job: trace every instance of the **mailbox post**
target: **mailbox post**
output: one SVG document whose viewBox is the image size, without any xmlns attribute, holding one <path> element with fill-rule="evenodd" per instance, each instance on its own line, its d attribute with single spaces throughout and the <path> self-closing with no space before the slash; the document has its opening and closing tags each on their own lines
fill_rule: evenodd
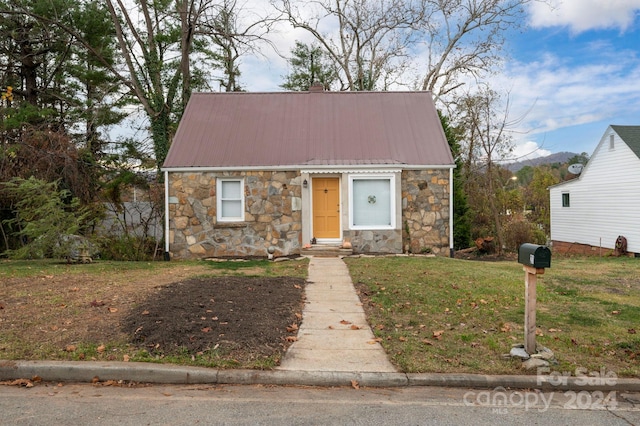
<svg viewBox="0 0 640 426">
<path fill-rule="evenodd" d="M 525 272 L 525 317 L 524 321 L 525 337 L 525 351 L 530 354 L 536 353 L 536 293 L 537 275 L 543 275 L 546 267 L 550 267 L 551 259 L 551 253 L 548 247 L 539 245 L 526 243 L 521 245 L 518 252 L 518 262 L 524 265 L 523 268 Z"/>
</svg>

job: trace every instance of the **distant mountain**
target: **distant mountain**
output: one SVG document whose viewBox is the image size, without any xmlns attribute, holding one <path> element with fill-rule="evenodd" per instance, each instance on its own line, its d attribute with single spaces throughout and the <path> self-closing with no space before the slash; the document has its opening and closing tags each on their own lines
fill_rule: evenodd
<svg viewBox="0 0 640 426">
<path fill-rule="evenodd" d="M 571 158 L 579 154 L 574 153 L 570 152 L 559 152 L 543 157 L 539 157 L 532 159 L 528 159 L 516 162 L 505 164 L 504 168 L 506 168 L 512 172 L 515 173 L 524 167 L 527 166 L 535 167 L 540 165 L 558 163 L 562 164 L 567 162 Z"/>
</svg>

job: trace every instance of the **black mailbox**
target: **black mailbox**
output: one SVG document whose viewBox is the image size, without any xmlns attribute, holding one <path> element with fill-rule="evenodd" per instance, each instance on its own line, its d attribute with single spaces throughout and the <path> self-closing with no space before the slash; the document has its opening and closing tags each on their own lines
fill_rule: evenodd
<svg viewBox="0 0 640 426">
<path fill-rule="evenodd" d="M 536 268 L 550 268 L 551 258 L 551 252 L 549 248 L 545 246 L 528 243 L 525 243 L 520 246 L 518 253 L 518 262 L 524 265 Z"/>
</svg>

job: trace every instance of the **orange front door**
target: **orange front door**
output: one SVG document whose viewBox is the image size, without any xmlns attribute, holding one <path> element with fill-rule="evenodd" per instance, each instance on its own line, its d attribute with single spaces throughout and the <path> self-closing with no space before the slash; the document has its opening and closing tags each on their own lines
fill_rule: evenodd
<svg viewBox="0 0 640 426">
<path fill-rule="evenodd" d="M 340 239 L 340 203 L 339 178 L 312 178 L 312 185 L 313 209 L 313 237 L 320 239 Z"/>
</svg>

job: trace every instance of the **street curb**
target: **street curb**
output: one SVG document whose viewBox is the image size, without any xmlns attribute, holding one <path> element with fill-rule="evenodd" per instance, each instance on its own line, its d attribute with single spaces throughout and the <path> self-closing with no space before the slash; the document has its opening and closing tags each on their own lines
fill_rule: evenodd
<svg viewBox="0 0 640 426">
<path fill-rule="evenodd" d="M 52 361 L 18 361 L 0 360 L 0 381 L 39 378 L 45 381 L 70 382 L 84 382 L 118 380 L 147 383 L 168 384 L 243 384 L 318 386 L 327 387 L 348 386 L 377 387 L 436 386 L 440 387 L 536 389 L 541 390 L 555 390 L 640 392 L 640 379 L 590 377 L 592 376 L 570 377 L 541 375 L 537 376 L 425 373 L 331 372 L 315 371 L 263 370 L 220 370 L 207 368 L 135 362 Z"/>
</svg>

